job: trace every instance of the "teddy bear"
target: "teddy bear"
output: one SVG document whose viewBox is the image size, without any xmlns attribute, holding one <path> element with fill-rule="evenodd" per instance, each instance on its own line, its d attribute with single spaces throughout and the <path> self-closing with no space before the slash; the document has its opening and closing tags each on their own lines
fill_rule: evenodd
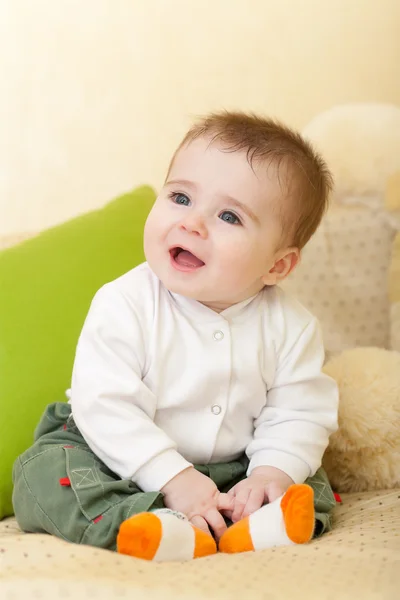
<svg viewBox="0 0 400 600">
<path fill-rule="evenodd" d="M 334 490 L 338 492 L 357 492 L 400 487 L 400 352 L 372 347 L 348 349 L 327 362 L 323 370 L 337 381 L 339 389 L 339 430 L 330 437 L 330 442 L 323 458 L 323 464 Z"/>
</svg>

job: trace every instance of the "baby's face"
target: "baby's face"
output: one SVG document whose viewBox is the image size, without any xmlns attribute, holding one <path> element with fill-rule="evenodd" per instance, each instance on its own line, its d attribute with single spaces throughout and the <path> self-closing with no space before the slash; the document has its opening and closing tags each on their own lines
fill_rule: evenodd
<svg viewBox="0 0 400 600">
<path fill-rule="evenodd" d="M 208 139 L 198 138 L 178 151 L 165 183 L 148 218 L 145 228 L 144 239 L 146 258 L 153 271 L 170 291 L 196 300 L 219 312 L 256 294 L 267 284 L 274 284 L 275 280 L 270 273 L 277 259 L 279 244 L 282 234 L 279 212 L 276 208 L 282 199 L 282 193 L 275 169 L 249 165 L 245 152 L 227 152 L 219 142 L 210 143 Z"/>
</svg>

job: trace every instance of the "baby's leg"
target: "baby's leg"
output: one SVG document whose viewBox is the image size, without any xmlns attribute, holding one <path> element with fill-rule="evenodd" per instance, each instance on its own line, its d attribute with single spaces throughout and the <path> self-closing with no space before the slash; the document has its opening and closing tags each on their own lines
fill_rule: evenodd
<svg viewBox="0 0 400 600">
<path fill-rule="evenodd" d="M 133 482 L 122 480 L 108 469 L 89 449 L 70 415 L 70 406 L 58 403 L 48 407 L 37 429 L 36 440 L 33 446 L 16 460 L 13 473 L 14 485 L 13 501 L 16 518 L 21 528 L 28 532 L 46 532 L 71 542 L 85 544 L 115 550 L 118 541 L 119 550 L 134 556 L 159 560 L 177 560 L 216 553 L 216 545 L 212 537 L 196 529 L 186 520 L 181 520 L 169 511 L 158 513 L 164 506 L 161 493 L 143 493 Z M 157 522 L 161 527 L 162 535 L 157 537 Z M 157 546 L 156 550 L 151 557 L 150 548 Z"/>
<path fill-rule="evenodd" d="M 166 509 L 158 509 L 152 512 L 145 512 L 131 517 L 122 523 L 117 539 L 117 546 L 118 552 L 147 560 L 164 561 L 184 561 L 217 553 L 216 543 L 213 538 L 208 534 L 193 526 L 183 514 Z"/>
<path fill-rule="evenodd" d="M 331 529 L 331 513 L 336 503 L 335 498 L 325 471 L 321 467 L 315 475 L 307 480 L 305 484 L 291 486 L 284 496 L 263 507 L 248 517 L 231 526 L 220 540 L 219 549 L 224 552 L 241 552 L 249 550 L 257 550 L 270 547 L 305 543 Z"/>
<path fill-rule="evenodd" d="M 301 485 L 292 485 L 283 496 L 268 504 L 230 527 L 221 538 L 218 549 L 222 552 L 235 553 L 256 550 L 260 550 L 271 547 L 305 543 L 311 540 L 315 526 L 314 493 L 310 486 L 303 484 Z"/>
</svg>

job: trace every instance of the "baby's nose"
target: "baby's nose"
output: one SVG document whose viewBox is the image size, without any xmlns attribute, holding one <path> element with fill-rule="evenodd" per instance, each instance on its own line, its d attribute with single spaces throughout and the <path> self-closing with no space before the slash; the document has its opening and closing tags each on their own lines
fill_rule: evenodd
<svg viewBox="0 0 400 600">
<path fill-rule="evenodd" d="M 207 228 L 204 221 L 200 216 L 196 216 L 192 215 L 192 216 L 188 217 L 181 222 L 180 227 L 187 232 L 197 235 L 205 239 L 208 235 Z"/>
</svg>

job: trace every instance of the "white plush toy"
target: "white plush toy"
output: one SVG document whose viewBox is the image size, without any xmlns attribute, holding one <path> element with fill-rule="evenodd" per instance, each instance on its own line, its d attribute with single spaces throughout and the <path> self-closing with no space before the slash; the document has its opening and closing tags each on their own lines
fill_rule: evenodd
<svg viewBox="0 0 400 600">
<path fill-rule="evenodd" d="M 394 105 L 377 103 L 356 103 L 336 106 L 316 116 L 303 130 L 303 135 L 311 140 L 322 153 L 334 175 L 335 183 L 335 202 L 354 196 L 364 196 L 367 201 L 369 197 L 384 196 L 389 177 L 400 170 L 400 107 Z"/>
<path fill-rule="evenodd" d="M 338 381 L 340 394 L 339 417 L 339 430 L 331 436 L 330 443 L 323 460 L 323 465 L 327 472 L 334 490 L 340 492 L 351 492 L 400 487 L 400 353 L 377 348 L 356 348 L 344 352 L 327 363 L 324 371 Z"/>
</svg>

